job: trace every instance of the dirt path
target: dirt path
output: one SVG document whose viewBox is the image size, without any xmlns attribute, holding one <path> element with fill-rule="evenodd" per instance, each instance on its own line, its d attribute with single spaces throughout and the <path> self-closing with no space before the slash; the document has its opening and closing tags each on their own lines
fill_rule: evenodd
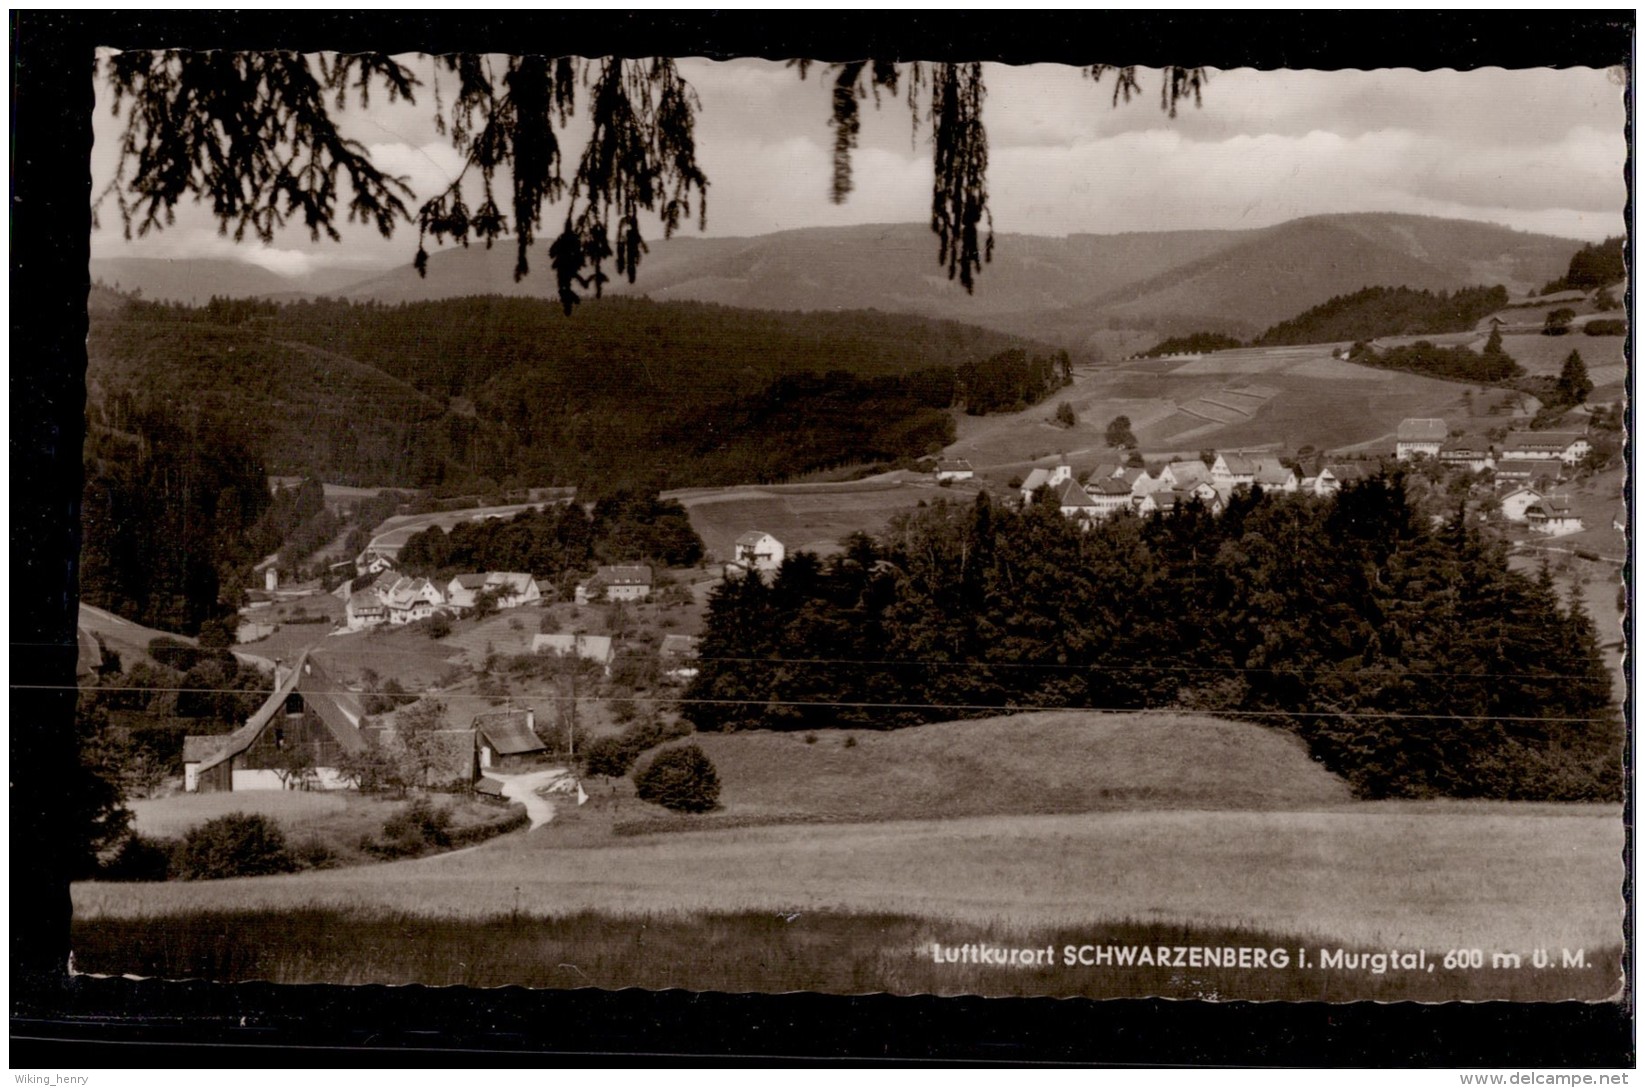
<svg viewBox="0 0 1645 1088">
<path fill-rule="evenodd" d="M 493 771 L 486 772 L 503 783 L 501 791 L 504 796 L 525 806 L 532 830 L 553 820 L 557 810 L 555 803 L 545 795 L 556 792 L 575 792 L 575 781 L 567 768 L 553 768 L 525 774 L 509 775 Z"/>
</svg>

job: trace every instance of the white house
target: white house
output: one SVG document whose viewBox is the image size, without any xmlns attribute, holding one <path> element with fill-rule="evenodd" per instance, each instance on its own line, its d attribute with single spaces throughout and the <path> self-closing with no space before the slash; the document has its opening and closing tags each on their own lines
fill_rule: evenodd
<svg viewBox="0 0 1645 1088">
<path fill-rule="evenodd" d="M 388 589 L 378 592 L 386 609 L 389 625 L 402 625 L 432 616 L 434 612 L 446 605 L 442 591 L 427 578 L 401 577 L 396 579 Z"/>
<path fill-rule="evenodd" d="M 1399 425 L 1396 437 L 1396 458 L 1405 462 L 1419 456 L 1436 457 L 1447 439 L 1449 431 L 1448 425 L 1443 419 L 1427 418 L 1406 418 Z"/>
<path fill-rule="evenodd" d="M 1562 536 L 1583 531 L 1584 527 L 1583 519 L 1572 509 L 1569 498 L 1561 496 L 1546 496 L 1541 502 L 1530 505 L 1526 511 L 1526 520 L 1532 531 L 1554 536 Z"/>
<path fill-rule="evenodd" d="M 1128 473 L 1133 505 L 1140 503 L 1143 498 L 1152 492 L 1171 489 L 1172 483 L 1164 476 L 1163 472 L 1158 476 L 1152 475 L 1145 470 L 1136 470 L 1134 475 Z"/>
<path fill-rule="evenodd" d="M 1066 479 L 1059 484 L 1056 494 L 1056 501 L 1063 516 L 1073 518 L 1091 519 L 1100 516 L 1100 507 L 1096 502 L 1078 482 L 1072 479 Z"/>
<path fill-rule="evenodd" d="M 576 587 L 575 598 L 577 603 L 582 604 L 594 599 L 603 598 L 610 601 L 640 601 L 649 599 L 653 583 L 653 569 L 647 565 L 603 565 L 598 567 L 594 577 Z"/>
<path fill-rule="evenodd" d="M 1040 487 L 1055 487 L 1072 478 L 1072 469 L 1067 463 L 1061 463 L 1050 469 L 1036 468 L 1031 471 L 1021 486 L 1022 501 L 1025 506 L 1032 502 L 1034 494 Z"/>
<path fill-rule="evenodd" d="M 397 564 L 394 554 L 384 551 L 368 548 L 356 558 L 355 565 L 358 575 L 378 574 L 395 569 Z"/>
<path fill-rule="evenodd" d="M 1119 511 L 1131 509 L 1133 505 L 1132 491 L 1122 479 L 1112 477 L 1092 478 L 1085 486 L 1085 490 L 1094 505 L 1094 514 L 1099 517 L 1107 517 Z"/>
<path fill-rule="evenodd" d="M 1523 523 L 1527 521 L 1527 508 L 1542 503 L 1542 495 L 1537 491 L 1527 487 L 1520 487 L 1511 491 L 1500 500 L 1500 509 L 1505 519 L 1512 522 Z"/>
<path fill-rule="evenodd" d="M 487 572 L 485 576 L 484 592 L 495 592 L 499 608 L 507 609 L 540 602 L 543 596 L 539 585 L 531 574 L 520 572 Z"/>
<path fill-rule="evenodd" d="M 1438 459 L 1447 466 L 1476 473 L 1496 467 L 1491 442 L 1478 436 L 1462 435 L 1447 440 L 1442 446 L 1438 454 Z"/>
<path fill-rule="evenodd" d="M 1375 473 L 1365 464 L 1354 462 L 1325 465 L 1315 479 L 1315 494 L 1326 495 L 1339 491 L 1346 484 L 1352 482 L 1361 482 L 1372 477 Z"/>
<path fill-rule="evenodd" d="M 350 595 L 345 607 L 345 625 L 348 630 L 355 631 L 388 623 L 388 611 L 382 600 L 376 593 L 369 591 L 362 591 Z"/>
<path fill-rule="evenodd" d="M 938 460 L 935 471 L 935 477 L 938 482 L 968 480 L 974 478 L 974 471 L 970 461 L 963 459 Z"/>
<path fill-rule="evenodd" d="M 1229 454 L 1219 453 L 1211 469 L 1211 481 L 1219 491 L 1225 493 L 1241 486 L 1248 486 L 1254 483 L 1257 466 L 1252 459 L 1242 454 Z"/>
<path fill-rule="evenodd" d="M 1530 460 L 1556 460 L 1574 466 L 1587 456 L 1591 447 L 1586 435 L 1578 432 L 1532 431 L 1516 431 L 1508 434 L 1503 441 L 1502 452 L 1503 459 Z"/>
<path fill-rule="evenodd" d="M 780 567 L 785 557 L 785 546 L 771 534 L 757 530 L 751 530 L 739 536 L 734 543 L 734 553 L 732 561 L 727 564 L 726 575 L 734 577 L 752 570 L 767 576 L 773 575 Z"/>
</svg>

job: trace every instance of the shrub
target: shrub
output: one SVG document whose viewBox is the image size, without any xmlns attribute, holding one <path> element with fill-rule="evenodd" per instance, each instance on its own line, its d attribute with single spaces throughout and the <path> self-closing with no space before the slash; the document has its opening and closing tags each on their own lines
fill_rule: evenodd
<svg viewBox="0 0 1645 1088">
<path fill-rule="evenodd" d="M 369 837 L 362 841 L 362 847 L 366 852 L 383 859 L 401 858 L 419 855 L 431 849 L 443 849 L 451 845 L 450 828 L 451 814 L 448 809 L 434 806 L 427 798 L 419 797 L 399 812 L 385 819 L 380 837 L 373 839 Z"/>
<path fill-rule="evenodd" d="M 585 749 L 583 756 L 585 774 L 614 778 L 626 776 L 640 753 L 626 736 L 609 735 L 594 739 Z"/>
<path fill-rule="evenodd" d="M 845 741 L 843 747 L 848 748 L 855 748 L 858 744 L 857 738 L 854 736 L 848 736 Z"/>
<path fill-rule="evenodd" d="M 717 774 L 710 760 L 696 743 L 662 750 L 634 774 L 636 793 L 639 798 L 675 811 L 690 812 L 704 812 L 713 809 L 718 803 L 720 785 Z"/>
<path fill-rule="evenodd" d="M 293 844 L 291 851 L 293 858 L 303 869 L 323 869 L 336 867 L 340 862 L 331 847 L 319 836 L 311 835 Z"/>
<path fill-rule="evenodd" d="M 272 820 L 257 814 L 233 813 L 209 821 L 187 833 L 177 851 L 175 859 L 176 874 L 182 879 L 191 880 L 263 875 L 293 871 L 298 865 L 287 848 L 283 832 Z"/>
<path fill-rule="evenodd" d="M 204 656 L 198 649 L 179 640 L 168 636 L 158 636 L 150 641 L 147 648 L 150 657 L 160 664 L 181 672 L 186 672 L 196 666 Z"/>
<path fill-rule="evenodd" d="M 452 632 L 452 624 L 449 616 L 442 612 L 436 612 L 425 620 L 419 621 L 423 630 L 430 639 L 437 640 L 447 637 Z"/>
<path fill-rule="evenodd" d="M 1618 319 L 1600 319 L 1587 322 L 1583 327 L 1585 334 L 1591 336 L 1621 336 L 1626 335 L 1627 327 L 1626 321 Z"/>
<path fill-rule="evenodd" d="M 177 845 L 174 841 L 146 837 L 133 832 L 121 845 L 113 857 L 103 865 L 99 875 L 104 880 L 125 882 L 146 881 L 163 881 L 169 878 L 173 855 Z"/>
<path fill-rule="evenodd" d="M 818 742 L 818 736 L 814 733 L 807 733 L 804 738 L 805 743 L 812 746 Z"/>
</svg>

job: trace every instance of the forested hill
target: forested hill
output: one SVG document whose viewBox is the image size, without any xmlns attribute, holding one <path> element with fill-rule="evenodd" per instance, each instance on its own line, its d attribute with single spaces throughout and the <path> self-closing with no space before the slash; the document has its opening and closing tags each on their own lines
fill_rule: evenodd
<svg viewBox="0 0 1645 1088">
<path fill-rule="evenodd" d="M 489 297 L 390 306 L 329 301 L 284 304 L 244 299 L 195 308 L 129 301 L 94 314 L 88 342 L 93 415 L 118 431 L 123 417 L 148 410 L 185 410 L 229 425 L 275 474 L 316 475 L 335 482 L 395 486 L 574 485 L 592 492 L 779 479 L 821 468 L 920 456 L 951 440 L 951 408 L 967 405 L 962 375 L 1053 358 L 1053 350 L 1015 337 L 951 322 L 864 311 L 826 314 L 751 312 L 703 304 L 614 299 L 587 302 L 568 318 L 551 301 Z M 1024 389 L 1030 400 L 1049 390 Z"/>
<path fill-rule="evenodd" d="M 1449 333 L 1470 330 L 1482 319 L 1508 305 L 1509 293 L 1500 286 L 1464 288 L 1455 292 L 1419 290 L 1406 287 L 1370 287 L 1350 294 L 1337 296 L 1290 319 L 1274 325 L 1253 342 L 1259 345 L 1294 345 L 1375 339 L 1379 337 Z"/>
</svg>

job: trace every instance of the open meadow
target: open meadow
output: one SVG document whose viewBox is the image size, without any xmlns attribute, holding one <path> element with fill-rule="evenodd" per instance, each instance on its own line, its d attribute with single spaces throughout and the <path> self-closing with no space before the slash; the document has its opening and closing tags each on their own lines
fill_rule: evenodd
<svg viewBox="0 0 1645 1088">
<path fill-rule="evenodd" d="M 1017 468 L 1052 455 L 1069 455 L 1082 467 L 1120 456 L 1105 444 L 1104 430 L 1115 416 L 1126 415 L 1143 451 L 1154 457 L 1168 452 L 1193 457 L 1200 449 L 1345 449 L 1392 440 L 1401 419 L 1412 416 L 1455 417 L 1470 413 L 1465 385 L 1331 359 L 1332 344 L 1309 346 L 1235 349 L 1198 357 L 1128 360 L 1076 370 L 1075 383 L 1041 404 L 1010 415 L 959 418 L 957 439 L 945 455 L 968 458 L 980 467 Z M 1067 401 L 1080 421 L 1069 429 L 1052 422 L 1056 405 Z"/>
<path fill-rule="evenodd" d="M 767 531 L 782 541 L 790 554 L 801 549 L 827 555 L 839 551 L 839 541 L 855 532 L 878 533 L 897 515 L 940 495 L 974 495 L 974 489 L 939 489 L 928 476 L 902 472 L 851 483 L 784 485 L 691 490 L 665 493 L 663 498 L 677 498 L 688 510 L 692 526 L 703 540 L 707 554 L 722 562 L 733 556 L 735 538 L 750 530 Z"/>
<path fill-rule="evenodd" d="M 805 976 L 806 965 L 834 957 L 856 966 L 846 990 L 945 988 L 944 979 L 902 973 L 914 954 L 905 940 L 1044 942 L 1051 934 L 1131 932 L 1184 940 L 1304 941 L 1351 948 L 1473 948 L 1529 956 L 1537 948 L 1585 948 L 1595 964 L 1611 965 L 1622 935 L 1623 827 L 1617 806 L 1454 802 L 1357 802 L 1282 732 L 1196 716 L 1045 714 L 918 727 L 889 733 L 699 735 L 724 781 L 722 813 L 673 818 L 589 779 L 592 802 L 532 831 L 506 835 L 470 850 L 408 862 L 209 882 L 75 886 L 76 921 L 87 942 L 127 940 L 134 956 L 168 947 L 157 973 L 243 971 L 314 980 L 572 984 L 544 973 L 542 961 L 440 953 L 439 931 L 483 941 L 489 927 L 504 926 L 505 942 L 554 942 L 558 961 L 608 967 L 591 985 L 705 986 L 691 945 L 777 942 L 789 975 L 724 975 L 726 987 L 836 988 L 835 975 Z M 299 962 L 279 961 L 275 949 L 248 948 L 238 967 L 195 965 L 194 927 L 280 926 L 306 910 L 362 937 L 358 951 L 331 963 L 312 935 L 290 934 Z M 990 992 L 1123 992 L 1113 979 L 1047 974 Z M 426 961 L 368 951 L 381 926 L 429 941 Z M 88 970 L 139 971 L 109 943 Z M 1615 970 L 1603 965 L 1579 992 L 1597 998 L 1610 994 Z M 1367 977 L 1354 996 L 1421 996 Z M 630 946 L 655 928 L 660 943 L 642 971 Z M 890 944 L 868 922 L 850 938 L 852 919 L 883 919 Z M 1306 978 L 1292 996 L 1329 996 Z M 766 934 L 772 917 L 807 923 Z M 956 988 L 996 984 L 962 973 Z"/>
</svg>

